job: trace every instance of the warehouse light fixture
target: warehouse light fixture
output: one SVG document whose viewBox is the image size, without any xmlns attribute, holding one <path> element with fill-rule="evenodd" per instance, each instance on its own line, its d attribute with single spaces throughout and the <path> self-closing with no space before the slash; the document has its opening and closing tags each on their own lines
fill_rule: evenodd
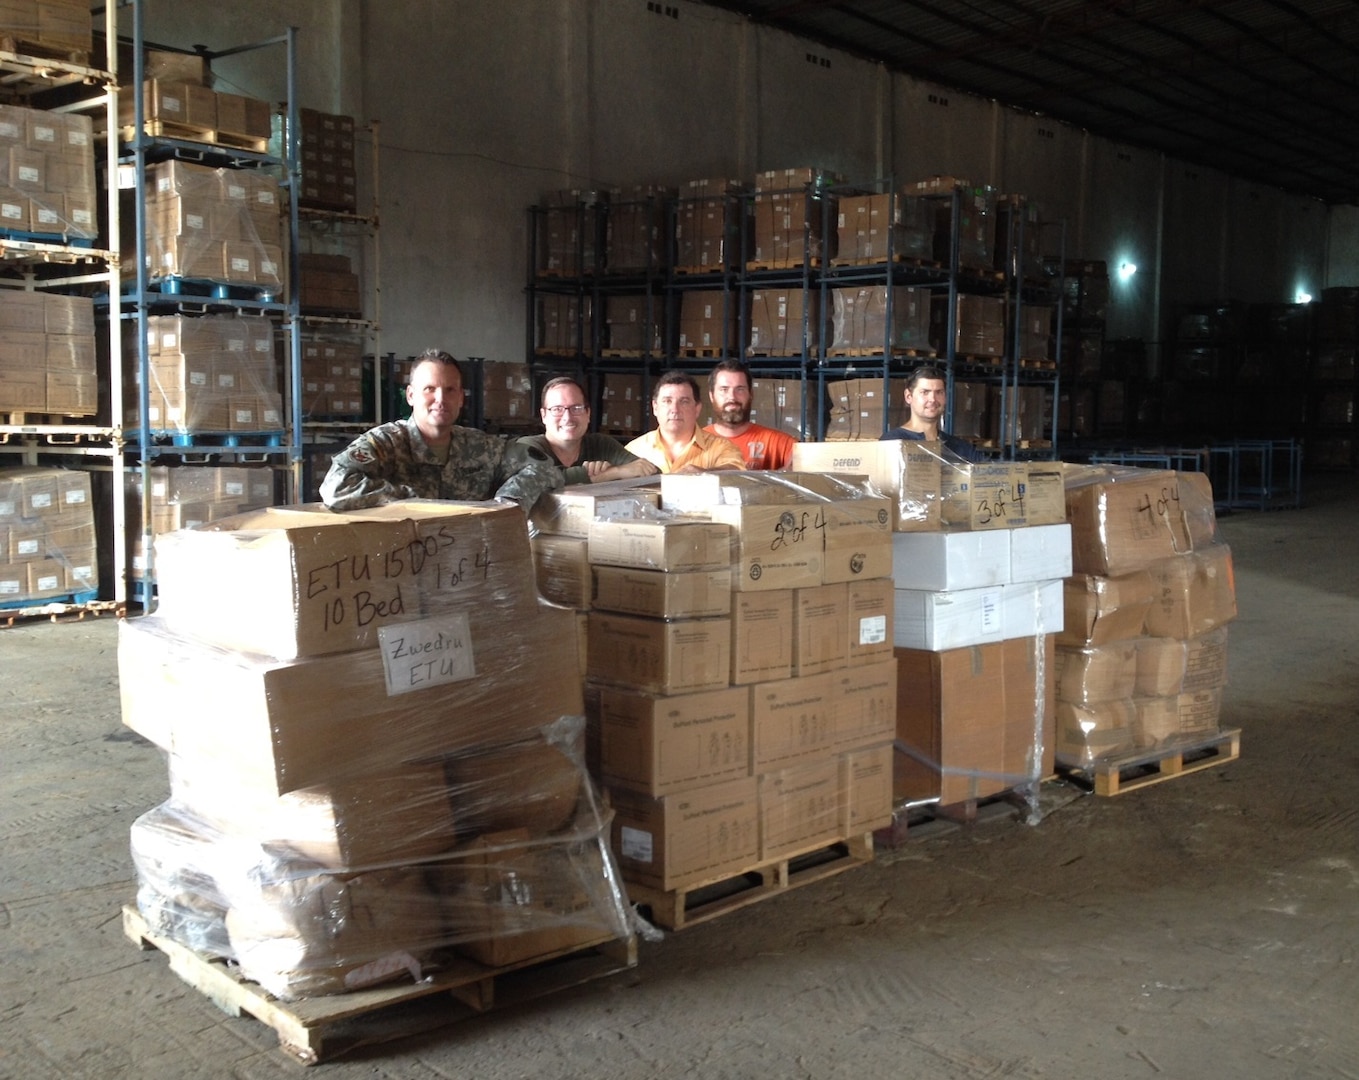
<svg viewBox="0 0 1359 1080">
<path fill-rule="evenodd" d="M 1137 265 L 1129 261 L 1126 261 L 1121 263 L 1118 269 L 1118 275 L 1120 280 L 1124 282 L 1128 281 L 1137 271 Z"/>
<path fill-rule="evenodd" d="M 1310 303 L 1313 298 L 1312 294 L 1302 289 L 1298 289 L 1295 295 L 1295 303 L 1304 305 Z"/>
</svg>

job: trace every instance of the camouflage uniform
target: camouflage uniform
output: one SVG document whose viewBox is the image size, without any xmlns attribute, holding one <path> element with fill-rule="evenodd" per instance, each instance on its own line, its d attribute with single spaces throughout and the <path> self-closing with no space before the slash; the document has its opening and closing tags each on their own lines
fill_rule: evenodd
<svg viewBox="0 0 1359 1080">
<path fill-rule="evenodd" d="M 541 495 L 562 486 L 561 473 L 541 451 L 472 428 L 454 427 L 446 461 L 426 444 L 413 418 L 380 425 L 360 436 L 334 458 L 320 490 L 323 501 L 333 510 L 361 509 L 407 498 L 476 501 L 498 498 L 512 500 L 528 512 Z"/>
</svg>

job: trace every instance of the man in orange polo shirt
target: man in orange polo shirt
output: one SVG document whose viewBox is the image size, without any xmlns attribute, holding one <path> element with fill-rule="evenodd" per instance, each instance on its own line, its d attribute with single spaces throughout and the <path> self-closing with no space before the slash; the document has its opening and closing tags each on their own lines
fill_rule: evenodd
<svg viewBox="0 0 1359 1080">
<path fill-rule="evenodd" d="M 749 368 L 738 360 L 728 359 L 718 363 L 709 375 L 708 389 L 715 420 L 703 430 L 730 439 L 743 453 L 744 468 L 748 470 L 784 470 L 790 467 L 796 439 L 785 433 L 750 421 L 752 386 Z"/>
<path fill-rule="evenodd" d="M 656 429 L 627 443 L 626 449 L 638 457 L 650 461 L 663 473 L 692 473 L 716 470 L 740 470 L 745 466 L 741 451 L 730 440 L 698 428 L 700 404 L 698 383 L 685 372 L 671 371 L 661 376 L 654 389 L 651 406 L 657 425 Z"/>
</svg>

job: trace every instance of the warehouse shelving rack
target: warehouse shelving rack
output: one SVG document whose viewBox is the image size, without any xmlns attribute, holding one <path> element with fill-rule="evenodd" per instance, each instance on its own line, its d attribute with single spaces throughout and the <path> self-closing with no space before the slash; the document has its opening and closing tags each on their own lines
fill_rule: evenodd
<svg viewBox="0 0 1359 1080">
<path fill-rule="evenodd" d="M 111 473 L 114 496 L 110 499 L 114 580 L 100 591 L 112 593 L 112 598 L 49 603 L 34 609 L 53 616 L 125 609 L 127 585 L 121 569 L 126 563 L 124 506 L 121 493 L 125 435 L 122 425 L 121 379 L 111 377 L 109 402 L 89 422 L 45 413 L 4 415 L 0 424 L 0 462 L 27 465 L 79 465 L 94 473 Z M 103 229 L 89 245 L 14 235 L 0 236 L 0 274 L 7 289 L 92 292 L 115 292 L 120 275 L 119 204 L 115 185 L 107 185 Z M 115 128 L 118 110 L 117 50 L 109 50 L 105 68 L 97 68 L 73 53 L 62 59 L 0 49 L 0 72 L 6 94 L 35 108 L 93 114 L 96 127 Z M 117 17 L 115 4 L 106 4 L 94 26 L 107 42 L 116 38 Z M 111 326 L 106 343 L 111 372 L 118 374 L 122 366 L 120 337 Z M 103 165 L 109 176 L 116 174 L 117 148 L 110 140 Z"/>
<path fill-rule="evenodd" d="M 110 292 L 110 322 L 127 321 L 136 323 L 138 405 L 135 438 L 124 443 L 130 465 L 141 471 L 141 491 L 150 493 L 152 465 L 185 458 L 266 462 L 276 468 L 276 459 L 283 458 L 287 496 L 300 490 L 303 457 L 297 293 L 299 262 L 299 220 L 295 195 L 300 174 L 297 143 L 296 28 L 268 40 L 221 50 L 200 52 L 206 62 L 246 52 L 282 47 L 286 54 L 286 141 L 283 156 L 148 134 L 142 85 L 145 77 L 145 42 L 142 0 L 131 0 L 134 104 L 131 139 L 121 146 L 117 162 L 121 184 L 134 192 L 136 271 L 130 288 L 117 287 Z M 242 298 L 222 289 L 222 295 L 197 296 L 152 289 L 147 269 L 147 164 L 163 160 L 180 160 L 211 167 L 280 170 L 288 197 L 289 279 L 292 286 L 285 297 Z M 267 434 L 228 443 L 202 441 L 193 431 L 166 444 L 150 423 L 148 321 L 151 314 L 195 314 L 243 312 L 279 320 L 285 337 L 283 400 L 286 414 L 281 438 Z M 137 598 L 144 612 L 155 608 L 154 531 L 150 496 L 141 499 L 141 565 L 133 567 L 128 559 L 123 564 L 138 583 Z M 115 480 L 115 501 L 123 498 L 122 486 Z M 115 143 L 116 126 L 110 126 L 110 144 Z"/>
</svg>

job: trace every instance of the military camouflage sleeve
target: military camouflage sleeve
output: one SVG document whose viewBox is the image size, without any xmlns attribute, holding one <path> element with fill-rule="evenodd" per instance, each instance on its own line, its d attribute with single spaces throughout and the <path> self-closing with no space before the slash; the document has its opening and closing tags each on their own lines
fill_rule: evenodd
<svg viewBox="0 0 1359 1080">
<path fill-rule="evenodd" d="M 330 509 L 339 511 L 365 508 L 416 496 L 416 492 L 409 486 L 394 482 L 402 473 L 399 456 L 387 442 L 378 440 L 370 432 L 361 435 L 333 458 L 330 468 L 320 487 L 321 498 Z"/>
<path fill-rule="evenodd" d="M 564 486 L 562 473 L 541 448 L 522 442 L 507 442 L 497 472 L 498 487 L 493 497 L 517 502 L 527 514 L 542 495 Z"/>
</svg>

